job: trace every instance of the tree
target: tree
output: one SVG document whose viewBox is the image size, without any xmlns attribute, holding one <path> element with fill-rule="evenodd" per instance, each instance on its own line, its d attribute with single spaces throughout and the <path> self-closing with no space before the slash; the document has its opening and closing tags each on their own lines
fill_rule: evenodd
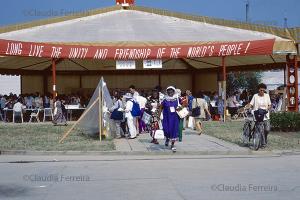
<svg viewBox="0 0 300 200">
<path fill-rule="evenodd" d="M 247 89 L 247 90 L 255 92 L 257 89 L 258 84 L 261 82 L 262 74 L 261 72 L 231 72 L 227 74 L 227 94 L 232 94 L 236 91 L 240 90 L 241 89 Z"/>
</svg>

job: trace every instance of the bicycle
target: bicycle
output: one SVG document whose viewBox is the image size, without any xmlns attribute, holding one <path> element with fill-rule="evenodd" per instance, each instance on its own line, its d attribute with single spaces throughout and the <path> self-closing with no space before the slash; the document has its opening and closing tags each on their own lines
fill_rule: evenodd
<svg viewBox="0 0 300 200">
<path fill-rule="evenodd" d="M 245 110 L 245 122 L 243 128 L 242 139 L 242 143 L 249 146 L 251 149 L 251 147 L 256 151 L 261 147 L 262 143 L 262 134 L 264 134 L 264 118 L 267 112 L 266 110 L 265 112 L 259 111 L 263 113 L 261 114 L 255 115 L 249 110 Z M 254 127 L 253 124 L 253 120 L 254 122 Z"/>
</svg>

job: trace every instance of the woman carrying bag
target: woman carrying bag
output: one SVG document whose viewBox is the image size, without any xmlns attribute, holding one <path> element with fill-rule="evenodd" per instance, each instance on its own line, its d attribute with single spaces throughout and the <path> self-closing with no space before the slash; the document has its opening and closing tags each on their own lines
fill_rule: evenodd
<svg viewBox="0 0 300 200">
<path fill-rule="evenodd" d="M 159 93 L 155 89 L 150 97 L 148 97 L 148 101 L 147 101 L 145 113 L 149 114 L 151 116 L 150 119 L 149 123 L 147 125 L 150 132 L 150 137 L 151 135 L 152 139 L 151 143 L 158 144 L 160 144 L 159 143 L 155 137 L 155 132 L 160 129 L 159 123 L 160 125 L 159 108 L 160 107 L 159 100 Z"/>
<path fill-rule="evenodd" d="M 169 146 L 169 142 L 171 141 L 171 150 L 176 153 L 176 150 L 175 143 L 178 138 L 179 128 L 179 117 L 176 111 L 178 111 L 177 110 L 179 106 L 178 99 L 178 95 L 176 94 L 176 90 L 173 86 L 169 86 L 166 91 L 167 91 L 167 94 L 161 104 L 160 108 L 159 117 L 162 111 L 163 115 L 163 129 L 166 140 L 165 142 L 165 146 Z"/>
</svg>

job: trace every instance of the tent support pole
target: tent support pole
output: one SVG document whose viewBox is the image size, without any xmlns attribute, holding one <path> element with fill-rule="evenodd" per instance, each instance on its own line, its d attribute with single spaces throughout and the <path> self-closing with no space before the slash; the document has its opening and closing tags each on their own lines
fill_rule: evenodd
<svg viewBox="0 0 300 200">
<path fill-rule="evenodd" d="M 159 72 L 158 77 L 158 84 L 161 88 L 161 74 Z"/>
<path fill-rule="evenodd" d="M 99 102 L 98 100 L 99 104 L 99 113 L 98 111 L 99 115 L 99 140 L 102 141 L 102 120 L 103 122 L 102 117 L 102 85 L 103 83 L 101 78 L 101 83 L 99 89 Z"/>
<path fill-rule="evenodd" d="M 192 94 L 196 95 L 196 73 L 195 75 L 196 72 L 196 71 L 191 74 L 192 89 Z"/>
<path fill-rule="evenodd" d="M 55 99 L 56 95 L 56 60 L 54 59 L 52 59 L 52 79 L 53 93 L 53 99 Z"/>
<path fill-rule="evenodd" d="M 226 110 L 227 108 L 226 103 L 227 105 L 226 100 L 226 69 L 225 60 L 225 56 L 223 56 L 222 59 L 222 69 L 223 75 L 222 73 L 223 77 L 222 75 L 223 85 L 222 83 L 223 87 L 223 91 L 222 93 L 224 105 L 223 120 L 225 123 L 226 119 Z"/>
<path fill-rule="evenodd" d="M 99 100 L 99 96 L 86 111 L 85 109 L 85 111 L 80 117 L 72 126 L 68 131 L 64 133 L 63 137 L 59 140 L 59 143 L 62 143 L 63 141 L 70 133 L 75 127 L 85 116 L 93 107 Z"/>
<path fill-rule="evenodd" d="M 298 72 L 299 67 L 298 65 L 297 56 L 294 56 L 295 72 L 295 86 L 296 84 L 295 91 L 295 96 L 296 96 L 295 100 L 296 108 L 296 112 L 300 111 L 299 110 L 299 100 L 298 96 L 299 94 L 298 87 L 299 89 L 298 85 L 299 81 Z"/>
</svg>

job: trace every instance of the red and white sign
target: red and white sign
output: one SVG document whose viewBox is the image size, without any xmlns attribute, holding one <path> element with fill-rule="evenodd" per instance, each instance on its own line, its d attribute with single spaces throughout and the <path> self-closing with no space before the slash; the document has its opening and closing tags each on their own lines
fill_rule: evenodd
<svg viewBox="0 0 300 200">
<path fill-rule="evenodd" d="M 166 59 L 189 58 L 216 57 L 229 56 L 261 55 L 269 55 L 273 53 L 273 47 L 275 39 L 249 41 L 229 42 L 205 43 L 198 45 L 188 45 L 154 46 L 150 45 L 140 46 L 98 46 L 76 45 L 69 45 L 42 43 L 28 42 L 5 40 L 0 39 L 0 56 L 15 56 L 32 57 L 55 58 L 84 59 L 92 59 L 105 60 L 109 59 L 116 60 L 133 60 Z"/>
</svg>

